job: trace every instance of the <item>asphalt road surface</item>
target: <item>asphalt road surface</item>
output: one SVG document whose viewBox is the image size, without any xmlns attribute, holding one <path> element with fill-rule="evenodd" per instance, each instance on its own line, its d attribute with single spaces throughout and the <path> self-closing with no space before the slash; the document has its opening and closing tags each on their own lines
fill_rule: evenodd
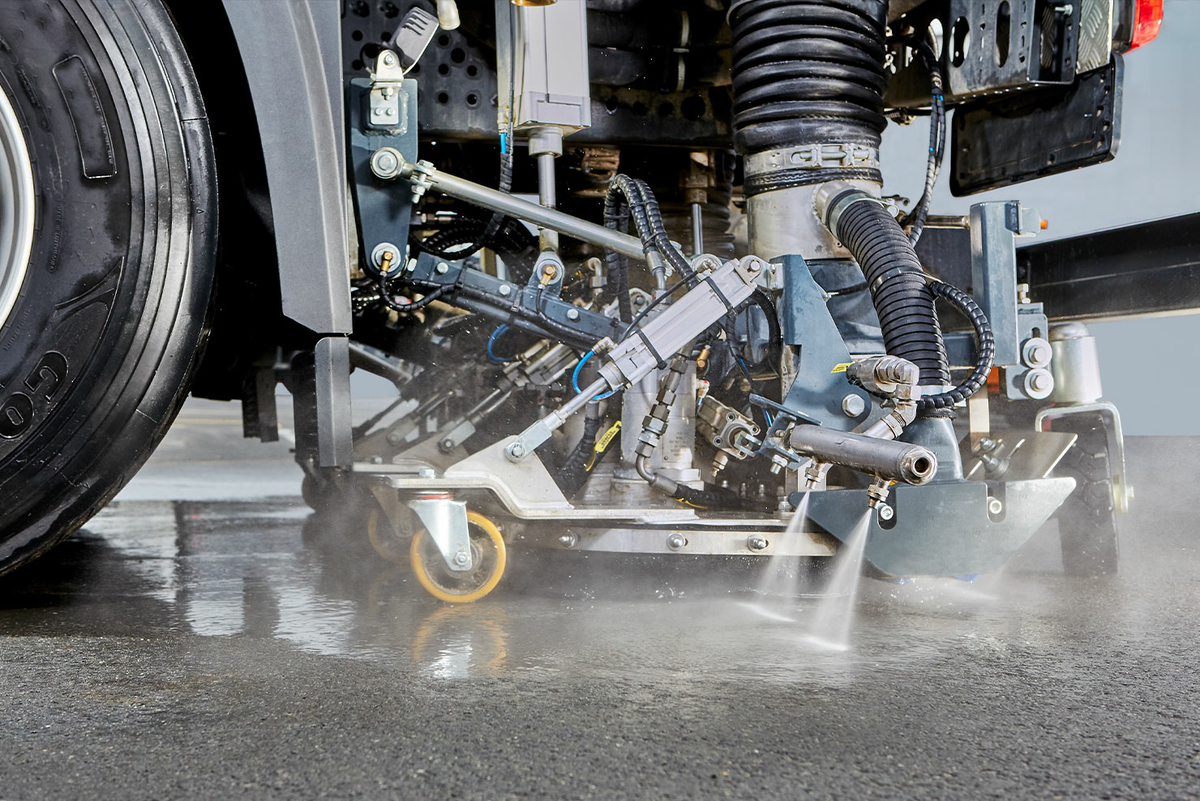
<svg viewBox="0 0 1200 801">
<path fill-rule="evenodd" d="M 672 564 L 559 558 L 546 565 L 514 554 L 514 581 L 481 603 L 451 608 L 424 596 L 404 568 L 335 544 L 337 527 L 303 507 L 286 446 L 239 442 L 236 408 L 193 403 L 140 477 L 82 533 L 32 568 L 0 581 L 0 798 L 699 798 L 1194 798 L 1200 795 L 1200 707 L 1196 669 L 1200 656 L 1200 565 L 1196 519 L 1200 440 L 1131 439 L 1129 458 L 1137 505 L 1123 519 L 1123 572 L 1105 581 L 1061 576 L 1054 530 L 1043 531 L 1001 574 L 966 582 L 862 583 L 848 651 L 817 648 L 802 635 L 820 600 L 805 596 L 765 615 L 751 609 L 759 568 L 742 563 Z"/>
</svg>

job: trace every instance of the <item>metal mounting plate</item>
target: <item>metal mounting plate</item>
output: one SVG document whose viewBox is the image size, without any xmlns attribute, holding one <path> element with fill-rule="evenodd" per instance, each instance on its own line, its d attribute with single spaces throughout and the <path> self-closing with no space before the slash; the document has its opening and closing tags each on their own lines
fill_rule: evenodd
<svg viewBox="0 0 1200 801">
<path fill-rule="evenodd" d="M 994 488 L 986 482 L 970 481 L 895 487 L 889 500 L 896 512 L 893 518 L 884 525 L 874 513 L 869 518 L 865 558 L 883 573 L 895 576 L 974 574 L 998 569 L 1011 558 L 1063 502 L 1075 487 L 1075 479 L 1064 477 L 997 483 Z M 864 514 L 866 495 L 862 490 L 837 490 L 811 493 L 808 510 L 809 518 L 838 539 L 851 536 Z M 989 515 L 988 496 L 1001 498 L 1004 510 L 998 515 Z"/>
</svg>

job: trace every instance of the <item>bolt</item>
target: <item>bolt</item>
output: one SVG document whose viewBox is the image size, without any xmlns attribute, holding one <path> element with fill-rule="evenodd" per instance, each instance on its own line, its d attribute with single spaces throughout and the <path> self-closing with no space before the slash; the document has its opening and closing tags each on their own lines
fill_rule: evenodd
<svg viewBox="0 0 1200 801">
<path fill-rule="evenodd" d="M 895 515 L 895 511 L 893 507 L 885 503 L 881 503 L 878 507 L 878 516 L 881 521 L 889 521 L 893 519 Z"/>
<path fill-rule="evenodd" d="M 563 548 L 573 548 L 579 541 L 578 535 L 573 532 L 568 531 L 558 537 L 558 541 Z"/>
<path fill-rule="evenodd" d="M 441 274 L 446 274 L 449 270 L 449 265 L 444 262 L 439 262 L 435 268 L 436 273 Z"/>
<path fill-rule="evenodd" d="M 1049 373 L 1041 372 L 1035 372 L 1030 379 L 1032 388 L 1038 392 L 1047 391 L 1052 388 L 1052 378 Z"/>
<path fill-rule="evenodd" d="M 687 545 L 687 540 L 682 534 L 674 533 L 667 537 L 667 545 L 670 550 L 677 551 L 683 548 Z"/>
<path fill-rule="evenodd" d="M 863 414 L 866 408 L 865 400 L 859 395 L 852 393 L 845 395 L 841 402 L 841 407 L 845 415 L 849 417 L 857 417 Z"/>
<path fill-rule="evenodd" d="M 375 151 L 371 157 L 370 166 L 373 174 L 382 179 L 391 179 L 396 177 L 400 170 L 401 158 L 398 151 L 390 147 L 384 147 Z"/>
<path fill-rule="evenodd" d="M 391 66 L 395 64 L 395 55 L 390 51 L 385 51 L 382 55 L 382 60 L 385 65 Z"/>
<path fill-rule="evenodd" d="M 371 464 L 382 464 L 383 460 L 382 456 L 375 456 L 371 458 Z"/>
<path fill-rule="evenodd" d="M 469 563 L 470 558 L 468 553 L 465 551 L 458 551 L 453 558 L 456 565 L 465 566 Z"/>
<path fill-rule="evenodd" d="M 1028 283 L 1018 283 L 1016 286 L 1018 301 L 1021 304 L 1029 304 L 1031 301 L 1029 295 L 1029 291 L 1030 287 Z"/>
<path fill-rule="evenodd" d="M 435 478 L 436 474 L 435 470 L 432 468 L 427 467 L 418 469 L 418 475 L 420 478 L 431 479 Z"/>
<path fill-rule="evenodd" d="M 1039 337 L 1032 337 L 1023 344 L 1021 353 L 1022 361 L 1030 368 L 1044 367 L 1050 363 L 1053 353 L 1050 343 Z"/>
<path fill-rule="evenodd" d="M 394 116 L 394 109 L 390 107 L 386 107 L 384 111 L 385 116 L 389 117 Z"/>
<path fill-rule="evenodd" d="M 752 534 L 748 536 L 746 543 L 748 549 L 756 552 L 761 551 L 766 549 L 768 545 L 767 539 L 763 536 L 759 534 Z"/>
<path fill-rule="evenodd" d="M 514 461 L 522 459 L 525 455 L 526 451 L 525 447 L 519 442 L 513 442 L 508 448 L 506 452 L 509 458 Z"/>
<path fill-rule="evenodd" d="M 989 497 L 988 502 L 988 512 L 992 515 L 999 515 L 1003 510 L 1003 503 L 999 498 L 993 497 Z"/>
<path fill-rule="evenodd" d="M 569 320 L 573 321 L 577 321 L 580 317 L 580 313 L 578 309 L 572 308 L 567 311 L 566 315 Z"/>
<path fill-rule="evenodd" d="M 500 286 L 499 291 L 498 289 L 500 295 L 506 297 L 510 295 L 512 291 L 512 287 L 506 284 Z"/>
</svg>

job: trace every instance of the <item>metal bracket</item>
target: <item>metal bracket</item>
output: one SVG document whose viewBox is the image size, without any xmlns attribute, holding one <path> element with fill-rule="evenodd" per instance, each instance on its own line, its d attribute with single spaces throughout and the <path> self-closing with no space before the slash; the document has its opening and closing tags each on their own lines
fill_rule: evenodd
<svg viewBox="0 0 1200 801">
<path fill-rule="evenodd" d="M 1042 431 L 1046 423 L 1069 416 L 1093 414 L 1099 416 L 1105 429 L 1109 457 L 1115 509 L 1119 512 L 1125 513 L 1133 496 L 1133 488 L 1127 484 L 1123 442 L 1123 435 L 1119 412 L 1112 403 L 1102 401 L 1095 403 L 1049 407 L 1041 410 L 1036 414 L 1034 422 L 1035 430 Z"/>
<path fill-rule="evenodd" d="M 405 73 L 396 54 L 390 50 L 382 50 L 377 58 L 370 79 L 369 112 L 367 123 L 370 128 L 397 129 L 402 133 L 406 131 L 407 113 L 407 95 L 401 91 Z"/>
<path fill-rule="evenodd" d="M 853 386 L 846 380 L 845 367 L 852 361 L 848 349 L 826 305 L 827 295 L 815 281 L 804 259 L 796 254 L 775 259 L 783 271 L 784 293 L 780 307 L 783 311 L 782 330 L 784 344 L 791 346 L 795 361 L 795 379 L 788 390 L 783 405 L 801 418 L 840 430 L 849 430 L 863 423 L 873 422 L 882 416 L 883 411 L 864 390 Z M 862 403 L 850 402 L 847 398 L 858 398 Z M 851 416 L 847 410 L 858 412 Z"/>
<path fill-rule="evenodd" d="M 407 505 L 419 518 L 437 547 L 448 569 L 454 572 L 469 572 L 473 567 L 467 516 L 465 503 L 447 497 L 420 497 L 407 501 Z"/>
<path fill-rule="evenodd" d="M 494 494 L 509 512 L 519 518 L 529 520 L 590 520 L 597 521 L 634 520 L 644 522 L 661 522 L 694 521 L 697 517 L 692 509 L 680 505 L 660 508 L 578 507 L 568 502 L 539 458 L 527 458 L 514 463 L 505 456 L 505 451 L 517 438 L 508 437 L 450 466 L 439 476 L 421 476 L 416 465 L 355 464 L 354 471 L 384 477 L 393 488 L 406 491 L 433 491 L 486 490 Z"/>
</svg>

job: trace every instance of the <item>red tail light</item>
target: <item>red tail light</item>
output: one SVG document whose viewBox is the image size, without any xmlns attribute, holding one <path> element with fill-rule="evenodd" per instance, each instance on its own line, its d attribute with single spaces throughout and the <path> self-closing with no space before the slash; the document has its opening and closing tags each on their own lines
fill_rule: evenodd
<svg viewBox="0 0 1200 801">
<path fill-rule="evenodd" d="M 1128 50 L 1130 51 L 1153 40 L 1157 35 L 1161 26 L 1163 15 L 1163 0 L 1134 0 L 1134 10 L 1132 22 L 1132 36 Z"/>
</svg>

